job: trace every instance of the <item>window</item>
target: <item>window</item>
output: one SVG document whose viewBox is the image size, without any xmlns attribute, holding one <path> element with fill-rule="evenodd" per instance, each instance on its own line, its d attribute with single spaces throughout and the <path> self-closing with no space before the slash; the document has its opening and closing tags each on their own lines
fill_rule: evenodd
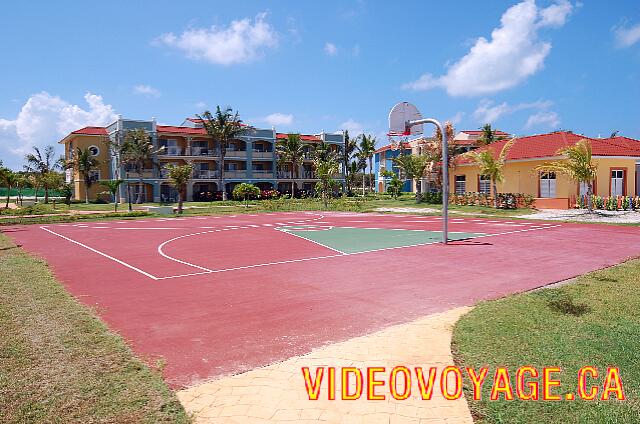
<svg viewBox="0 0 640 424">
<path fill-rule="evenodd" d="M 462 194 L 466 193 L 466 176 L 464 175 L 456 175 L 455 178 L 455 193 L 458 194 Z"/>
<path fill-rule="evenodd" d="M 90 171 L 89 175 L 92 182 L 96 182 L 100 180 L 100 171 L 98 170 L 92 170 L 94 171 Z"/>
<path fill-rule="evenodd" d="M 88 149 L 91 155 L 95 157 L 99 155 L 100 154 L 100 150 L 97 146 L 93 145 L 92 145 L 88 147 Z"/>
<path fill-rule="evenodd" d="M 478 192 L 480 193 L 484 193 L 489 194 L 491 189 L 490 190 L 491 183 L 490 178 L 487 176 L 481 175 L 479 176 L 478 185 Z"/>
<path fill-rule="evenodd" d="M 209 170 L 209 164 L 206 162 L 199 162 L 201 163 L 197 163 L 197 166 L 198 170 L 204 171 Z"/>
<path fill-rule="evenodd" d="M 624 181 L 625 171 L 622 169 L 611 169 L 611 196 L 620 196 L 624 195 Z"/>
<path fill-rule="evenodd" d="M 556 198 L 556 173 L 540 173 L 540 198 Z"/>
</svg>

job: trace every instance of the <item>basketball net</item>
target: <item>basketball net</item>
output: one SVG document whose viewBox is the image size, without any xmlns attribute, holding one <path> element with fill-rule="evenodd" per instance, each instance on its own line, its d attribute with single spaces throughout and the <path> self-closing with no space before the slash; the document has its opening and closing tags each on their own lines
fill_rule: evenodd
<svg viewBox="0 0 640 424">
<path fill-rule="evenodd" d="M 391 150 L 396 151 L 399 149 L 402 144 L 407 142 L 408 138 L 408 136 L 404 134 L 394 133 L 389 133 L 387 134 L 390 145 Z"/>
</svg>

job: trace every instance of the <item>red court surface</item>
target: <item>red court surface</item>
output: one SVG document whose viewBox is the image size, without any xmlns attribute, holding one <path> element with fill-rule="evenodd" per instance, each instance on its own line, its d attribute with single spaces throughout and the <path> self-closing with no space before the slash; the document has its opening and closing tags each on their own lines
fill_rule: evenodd
<svg viewBox="0 0 640 424">
<path fill-rule="evenodd" d="M 640 228 L 632 227 L 453 217 L 449 231 L 484 234 L 472 239 L 455 241 L 448 245 L 427 244 L 346 254 L 278 229 L 287 226 L 313 225 L 325 227 L 440 231 L 442 222 L 438 217 L 327 212 L 176 218 L 5 227 L 3 231 L 27 250 L 45 259 L 70 292 L 85 304 L 94 306 L 103 319 L 129 342 L 137 354 L 149 360 L 165 358 L 165 378 L 174 387 L 181 387 L 223 374 L 236 373 L 307 352 L 316 347 L 346 339 L 429 314 L 546 285 L 613 264 L 640 255 Z"/>
</svg>

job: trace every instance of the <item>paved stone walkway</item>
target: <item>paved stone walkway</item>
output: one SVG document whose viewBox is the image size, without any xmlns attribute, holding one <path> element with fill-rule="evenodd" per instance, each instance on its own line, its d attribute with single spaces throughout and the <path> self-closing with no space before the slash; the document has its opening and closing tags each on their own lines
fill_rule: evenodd
<svg viewBox="0 0 640 424">
<path fill-rule="evenodd" d="M 390 397 L 388 384 L 376 388 L 376 394 L 386 394 L 386 400 L 366 401 L 366 381 L 361 399 L 353 401 L 340 400 L 340 367 L 358 367 L 366 373 L 366 367 L 386 367 L 387 372 L 379 374 L 376 378 L 386 380 L 392 368 L 401 364 L 411 369 L 417 365 L 427 369 L 432 366 L 438 367 L 438 371 L 453 362 L 450 350 L 452 325 L 471 308 L 461 307 L 446 312 L 428 316 L 410 323 L 391 327 L 378 332 L 314 350 L 308 354 L 244 373 L 207 382 L 178 392 L 178 397 L 188 412 L 194 414 L 196 423 L 326 423 L 347 424 L 351 423 L 374 424 L 415 423 L 419 424 L 436 423 L 460 424 L 473 422 L 464 398 L 452 401 L 442 398 L 438 384 L 434 385 L 433 398 L 429 400 L 422 400 L 415 379 L 411 391 L 411 397 L 401 402 Z M 315 374 L 315 367 L 328 366 L 336 367 L 337 400 L 327 401 L 326 378 L 322 382 L 320 398 L 314 401 L 308 399 L 301 369 L 304 365 L 310 367 L 312 378 Z"/>
</svg>

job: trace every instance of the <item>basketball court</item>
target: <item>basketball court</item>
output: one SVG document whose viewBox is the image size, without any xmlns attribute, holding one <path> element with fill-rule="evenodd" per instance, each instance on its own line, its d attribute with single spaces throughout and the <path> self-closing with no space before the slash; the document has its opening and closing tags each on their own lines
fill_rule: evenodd
<svg viewBox="0 0 640 424">
<path fill-rule="evenodd" d="M 640 254 L 639 228 L 540 222 L 523 219 L 450 218 L 448 245 L 441 244 L 442 217 L 429 216 L 317 212 L 300 212 L 96 222 L 6 227 L 4 231 L 19 244 L 47 261 L 56 275 L 81 302 L 96 308 L 97 313 L 130 343 L 138 355 L 148 360 L 164 359 L 166 380 L 176 388 L 225 374 L 240 372 L 307 352 L 316 347 L 362 335 L 421 316 L 542 286 L 620 262 Z"/>
</svg>

